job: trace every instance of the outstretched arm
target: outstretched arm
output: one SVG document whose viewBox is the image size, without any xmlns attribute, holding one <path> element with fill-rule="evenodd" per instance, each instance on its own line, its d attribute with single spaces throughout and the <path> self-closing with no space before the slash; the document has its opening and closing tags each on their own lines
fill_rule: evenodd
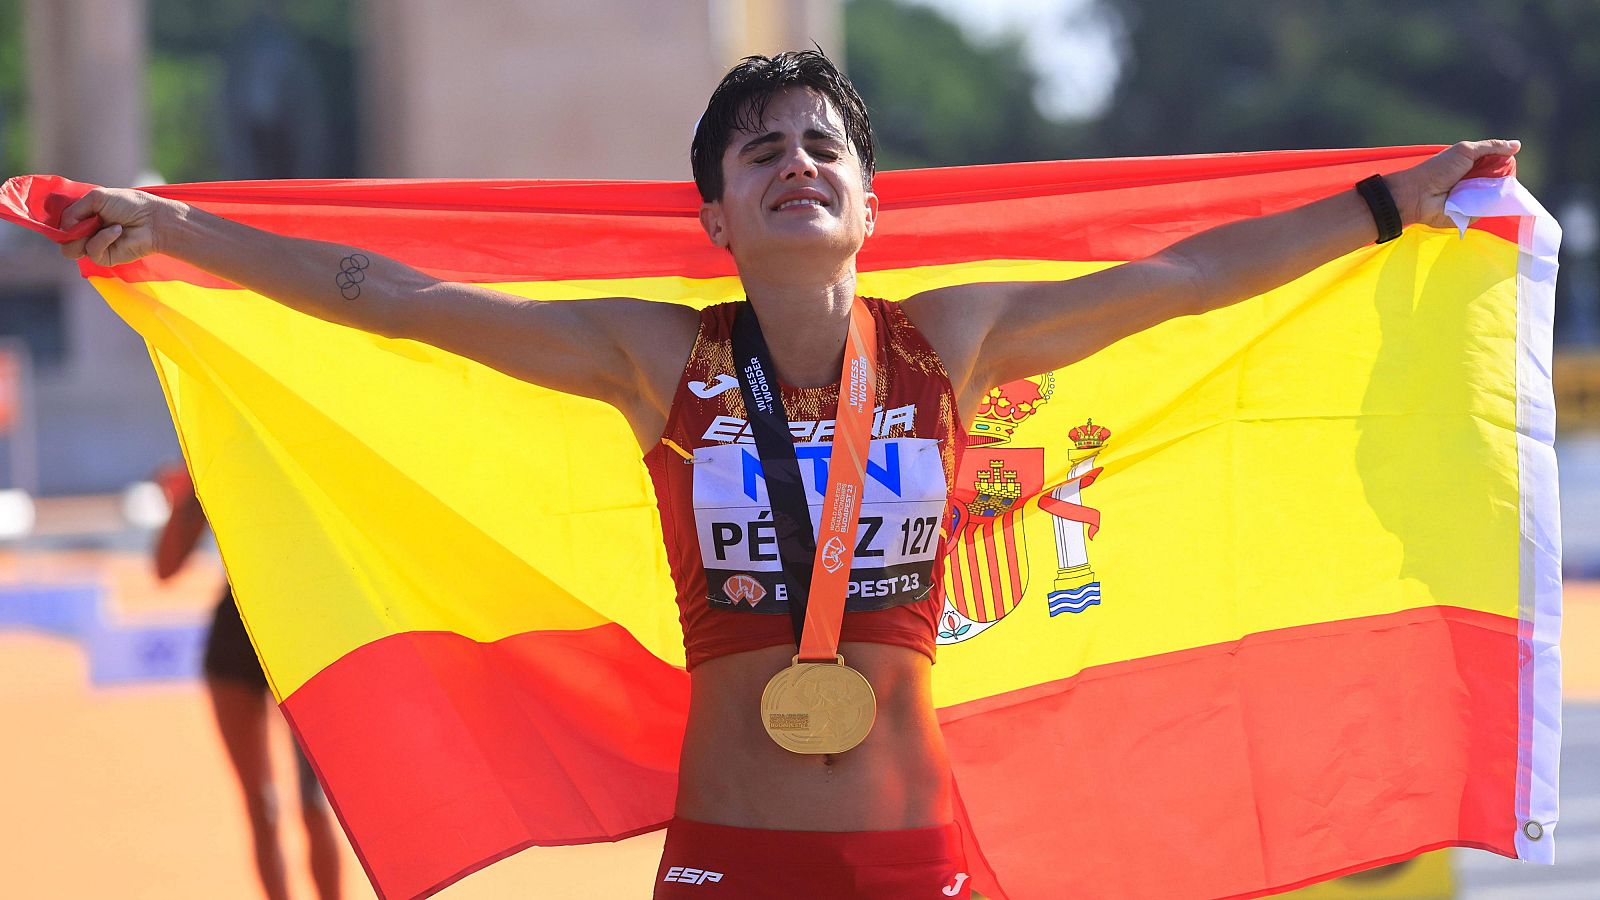
<svg viewBox="0 0 1600 900">
<path fill-rule="evenodd" d="M 95 189 L 68 208 L 61 217 L 64 230 L 94 215 L 104 224 L 94 235 L 62 245 L 68 258 L 87 256 L 100 265 L 122 264 L 154 252 L 173 256 L 299 311 L 379 335 L 420 341 L 480 362 L 519 379 L 608 402 L 625 412 L 643 443 L 654 443 L 656 406 L 664 410 L 693 339 L 697 316 L 687 308 L 623 298 L 553 302 L 535 301 L 468 284 L 444 282 L 394 260 L 358 248 L 276 235 L 210 214 L 185 204 L 134 190 Z"/>
<path fill-rule="evenodd" d="M 969 399 L 993 386 L 1075 362 L 1124 337 L 1174 317 L 1203 313 L 1264 293 L 1375 240 L 1378 235 L 1371 210 L 1353 188 L 1334 196 L 1277 214 L 1238 221 L 1196 234 L 1148 257 L 1068 281 L 967 285 L 932 291 L 907 300 L 907 310 L 943 357 L 965 410 L 972 407 Z M 1520 145 L 1514 140 L 1458 143 L 1421 164 L 1385 177 L 1404 225 L 1449 226 L 1443 203 L 1451 188 L 1484 156 L 1515 154 Z"/>
</svg>

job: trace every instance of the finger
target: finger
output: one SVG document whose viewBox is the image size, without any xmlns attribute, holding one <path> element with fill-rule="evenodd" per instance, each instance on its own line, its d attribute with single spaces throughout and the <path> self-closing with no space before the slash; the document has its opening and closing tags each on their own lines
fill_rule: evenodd
<svg viewBox="0 0 1600 900">
<path fill-rule="evenodd" d="M 97 188 L 89 192 L 67 207 L 62 213 L 59 226 L 60 230 L 69 230 L 80 222 L 97 214 L 103 201 L 104 195 L 103 190 Z"/>
<path fill-rule="evenodd" d="M 85 249 L 86 239 L 79 238 L 60 244 L 60 251 L 65 258 L 75 260 L 85 255 Z"/>
<path fill-rule="evenodd" d="M 111 265 L 109 250 L 111 246 L 123 232 L 121 225 L 114 225 L 109 227 L 101 229 L 89 238 L 84 251 L 97 265 Z"/>
<path fill-rule="evenodd" d="M 1470 142 L 1464 142 L 1460 145 L 1471 159 L 1476 160 L 1488 156 L 1513 156 L 1520 148 L 1520 141 L 1514 140 L 1496 139 Z"/>
<path fill-rule="evenodd" d="M 147 249 L 136 234 L 125 233 L 108 248 L 107 254 L 109 265 L 116 266 L 135 261 L 146 255 Z"/>
</svg>

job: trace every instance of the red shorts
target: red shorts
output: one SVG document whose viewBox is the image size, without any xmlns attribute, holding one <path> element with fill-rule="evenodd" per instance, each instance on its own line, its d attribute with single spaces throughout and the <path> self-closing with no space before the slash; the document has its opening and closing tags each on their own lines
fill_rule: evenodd
<svg viewBox="0 0 1600 900">
<path fill-rule="evenodd" d="M 653 895 L 656 900 L 711 900 L 718 897 L 746 900 L 942 900 L 971 897 L 960 832 L 957 824 L 905 830 L 873 832 L 821 832 L 751 829 L 674 819 L 669 825 Z"/>
</svg>

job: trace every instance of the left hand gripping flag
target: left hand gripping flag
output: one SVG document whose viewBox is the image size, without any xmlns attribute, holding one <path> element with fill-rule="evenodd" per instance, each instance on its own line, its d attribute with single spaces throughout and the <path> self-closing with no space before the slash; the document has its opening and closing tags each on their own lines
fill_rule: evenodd
<svg viewBox="0 0 1600 900">
<path fill-rule="evenodd" d="M 960 792 L 974 887 L 990 898 L 1257 896 L 1452 845 L 1551 862 L 1559 733 L 1559 541 L 1549 369 L 1557 226 L 1511 176 L 1467 179 L 1451 197 L 1463 231 L 1416 227 L 1231 308 L 1161 324 L 1074 365 L 994 388 L 975 411 L 951 509 L 935 693 Z M 680 634 L 648 480 L 626 425 L 609 407 L 526 384 L 436 349 L 313 320 L 167 257 L 82 271 L 146 341 L 246 622 L 276 694 L 381 897 L 422 897 L 521 849 L 613 840 L 659 828 L 670 818 L 689 691 Z M 859 260 L 861 293 L 895 299 L 963 281 L 1065 279 L 1146 255 L 1206 227 L 1307 202 L 1425 159 L 1433 147 L 1023 164 L 881 174 L 882 218 Z M 154 191 L 267 230 L 365 247 L 438 275 L 548 301 L 615 295 L 702 306 L 742 296 L 729 258 L 703 240 L 690 185 L 606 182 L 299 182 L 168 185 Z M 0 217 L 43 231 L 86 186 L 35 176 L 0 188 Z"/>
</svg>

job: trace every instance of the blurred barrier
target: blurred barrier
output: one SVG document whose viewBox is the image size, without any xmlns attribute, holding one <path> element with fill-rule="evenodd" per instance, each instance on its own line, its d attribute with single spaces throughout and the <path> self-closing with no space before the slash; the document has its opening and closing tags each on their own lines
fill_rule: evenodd
<svg viewBox="0 0 1600 900">
<path fill-rule="evenodd" d="M 1553 363 L 1553 382 L 1559 430 L 1586 429 L 1600 429 L 1600 352 L 1566 352 L 1556 354 Z"/>
<path fill-rule="evenodd" d="M 97 584 L 71 585 L 12 585 L 0 590 L 0 629 L 30 630 L 67 638 L 76 638 L 89 632 L 98 620 L 103 591 Z"/>
<path fill-rule="evenodd" d="M 15 630 L 40 632 L 76 641 L 88 655 L 90 682 L 97 686 L 152 681 L 190 680 L 200 676 L 208 624 L 204 618 L 193 615 L 167 615 L 157 622 L 126 621 L 109 609 L 104 586 L 96 584 L 22 585 L 0 587 L 0 632 Z"/>
</svg>

